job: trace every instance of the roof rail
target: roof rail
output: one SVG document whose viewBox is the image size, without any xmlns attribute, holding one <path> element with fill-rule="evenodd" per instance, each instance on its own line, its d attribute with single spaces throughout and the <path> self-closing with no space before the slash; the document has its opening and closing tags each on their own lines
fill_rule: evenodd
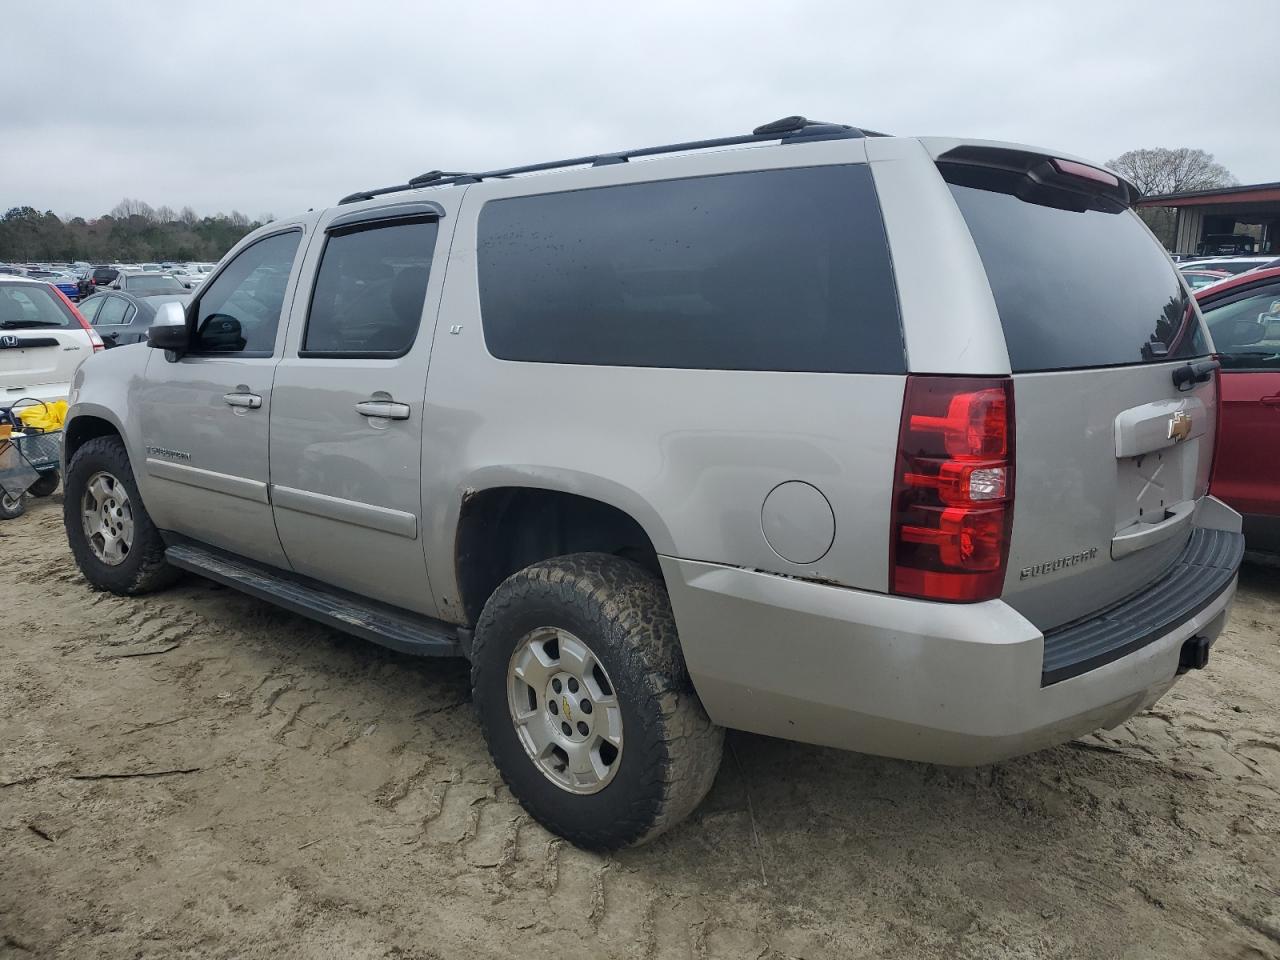
<svg viewBox="0 0 1280 960">
<path fill-rule="evenodd" d="M 479 173 L 450 172 L 434 170 L 410 179 L 407 183 L 355 192 L 339 200 L 339 205 L 366 200 L 392 193 L 428 186 L 476 183 L 488 179 L 500 179 L 518 175 L 579 166 L 602 166 L 627 162 L 633 158 L 777 140 L 784 143 L 885 136 L 881 133 L 846 125 L 808 120 L 801 116 L 790 116 L 755 128 L 750 134 L 656 146 L 533 164 Z"/>
</svg>

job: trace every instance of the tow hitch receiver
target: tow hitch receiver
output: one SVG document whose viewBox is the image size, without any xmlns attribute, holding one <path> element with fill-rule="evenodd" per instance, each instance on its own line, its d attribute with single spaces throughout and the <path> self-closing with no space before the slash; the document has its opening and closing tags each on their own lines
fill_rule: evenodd
<svg viewBox="0 0 1280 960">
<path fill-rule="evenodd" d="M 1207 664 L 1209 656 L 1210 642 L 1209 638 L 1201 636 L 1194 636 L 1185 641 L 1181 648 L 1177 673 L 1181 675 L 1193 669 L 1203 669 Z"/>
</svg>

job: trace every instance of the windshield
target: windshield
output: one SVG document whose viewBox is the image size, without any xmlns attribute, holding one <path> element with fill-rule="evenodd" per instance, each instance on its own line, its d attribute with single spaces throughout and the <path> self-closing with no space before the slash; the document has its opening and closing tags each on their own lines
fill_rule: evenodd
<svg viewBox="0 0 1280 960">
<path fill-rule="evenodd" d="M 0 329 L 14 329 L 24 327 L 57 327 L 65 329 L 73 329 L 79 325 L 76 319 L 52 290 L 41 284 L 6 283 L 0 283 Z"/>
<path fill-rule="evenodd" d="M 1194 304 L 1162 249 L 1130 209 L 1074 211 L 1022 200 L 1011 192 L 1019 188 L 1011 179 L 1006 193 L 995 183 L 990 189 L 951 183 L 951 191 L 967 223 L 987 273 L 1004 332 L 1013 372 L 1022 372 L 1124 365 L 1205 355 L 1208 346 Z"/>
<path fill-rule="evenodd" d="M 185 287 L 175 278 L 165 275 L 138 275 L 127 277 L 123 286 L 132 292 L 145 293 L 181 293 L 185 291 Z"/>
</svg>

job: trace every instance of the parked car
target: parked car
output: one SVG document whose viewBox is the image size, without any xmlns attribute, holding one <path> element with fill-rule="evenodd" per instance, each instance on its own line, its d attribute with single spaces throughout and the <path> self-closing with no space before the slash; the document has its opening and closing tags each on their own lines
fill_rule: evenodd
<svg viewBox="0 0 1280 960">
<path fill-rule="evenodd" d="M 203 280 L 204 274 L 194 273 L 182 267 L 174 267 L 167 270 L 167 274 L 177 280 L 187 289 L 191 290 Z"/>
<path fill-rule="evenodd" d="M 465 176 L 441 174 L 351 195 L 332 208 L 274 222 L 241 240 L 187 305 L 161 304 L 145 349 L 111 350 L 85 364 L 77 378 L 66 432 L 65 529 L 89 584 L 127 596 L 161 588 L 186 569 L 402 651 L 470 658 L 473 702 L 495 763 L 515 797 L 547 828 L 587 848 L 610 848 L 650 839 L 692 812 L 715 779 L 725 727 L 921 761 L 980 765 L 1118 724 L 1158 700 L 1184 671 L 1204 666 L 1228 615 L 1243 547 L 1239 515 L 1207 493 L 1217 416 L 1216 362 L 1189 292 L 1131 207 L 1138 191 L 1112 172 L 1053 151 L 949 138 L 892 138 L 791 117 L 744 136 Z"/>
<path fill-rule="evenodd" d="M 1222 364 L 1219 442 L 1210 491 L 1244 515 L 1243 529 L 1250 549 L 1280 553 L 1280 267 L 1242 274 L 1196 294 Z"/>
<path fill-rule="evenodd" d="M 184 306 L 189 300 L 190 296 L 173 294 L 137 295 L 122 290 L 97 293 L 79 304 L 80 312 L 100 336 L 106 349 L 146 341 L 146 332 L 154 320 L 157 309 L 163 304 L 173 302 Z"/>
<path fill-rule="evenodd" d="M 54 285 L 73 302 L 79 299 L 81 295 L 79 280 L 74 274 L 66 272 L 51 272 L 49 276 L 42 278 L 47 282 Z"/>
<path fill-rule="evenodd" d="M 1229 257 L 1200 259 L 1178 264 L 1178 269 L 1184 273 L 1190 270 L 1207 270 L 1222 271 L 1234 275 L 1265 266 L 1275 258 L 1268 256 L 1253 256 L 1251 257 Z"/>
<path fill-rule="evenodd" d="M 1258 240 L 1252 236 L 1244 234 L 1222 234 L 1206 236 L 1197 246 L 1197 253 L 1204 255 L 1235 255 L 1250 254 L 1256 252 Z"/>
<path fill-rule="evenodd" d="M 1197 290 L 1232 276 L 1228 271 L 1208 270 L 1180 270 L 1183 278 L 1193 291 Z"/>
<path fill-rule="evenodd" d="M 95 265 L 92 270 L 92 278 L 96 287 L 106 287 L 113 283 L 119 275 L 120 269 L 108 265 Z"/>
<path fill-rule="evenodd" d="M 112 290 L 123 290 L 142 295 L 153 294 L 184 294 L 188 289 L 183 283 L 171 276 L 164 274 L 121 271 L 113 282 L 109 285 Z"/>
<path fill-rule="evenodd" d="M 54 400 L 67 398 L 73 372 L 87 356 L 103 348 L 102 341 L 58 287 L 48 283 L 27 278 L 0 276 L 0 406 L 10 407 L 18 399 Z"/>
</svg>

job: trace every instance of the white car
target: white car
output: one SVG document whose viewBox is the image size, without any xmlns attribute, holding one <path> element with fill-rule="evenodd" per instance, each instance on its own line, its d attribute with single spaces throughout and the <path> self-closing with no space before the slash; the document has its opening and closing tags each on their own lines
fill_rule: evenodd
<svg viewBox="0 0 1280 960">
<path fill-rule="evenodd" d="M 1233 275 L 1256 269 L 1271 263 L 1277 258 L 1273 255 L 1254 256 L 1219 257 L 1189 260 L 1178 263 L 1176 268 L 1180 271 L 1192 271 L 1201 270 L 1224 271 Z"/>
<path fill-rule="evenodd" d="M 24 398 L 47 401 L 65 399 L 68 395 L 73 374 L 83 360 L 104 348 L 103 341 L 66 297 L 53 284 L 27 278 L 0 276 L 0 407 L 6 408 Z"/>
</svg>

